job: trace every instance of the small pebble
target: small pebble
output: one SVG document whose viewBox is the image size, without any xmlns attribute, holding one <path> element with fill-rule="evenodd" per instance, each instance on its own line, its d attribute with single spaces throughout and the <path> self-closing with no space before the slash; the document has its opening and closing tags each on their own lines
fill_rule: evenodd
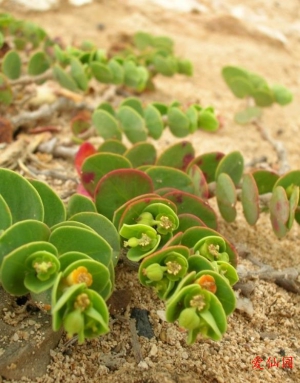
<svg viewBox="0 0 300 383">
<path fill-rule="evenodd" d="M 140 361 L 138 365 L 139 368 L 147 370 L 149 368 L 147 363 L 144 361 Z"/>
</svg>

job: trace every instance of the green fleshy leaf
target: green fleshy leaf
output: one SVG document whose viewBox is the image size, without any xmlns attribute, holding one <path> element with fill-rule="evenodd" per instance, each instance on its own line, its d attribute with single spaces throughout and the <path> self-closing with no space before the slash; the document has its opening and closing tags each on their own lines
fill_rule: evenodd
<svg viewBox="0 0 300 383">
<path fill-rule="evenodd" d="M 123 84 L 124 80 L 124 70 L 122 66 L 117 60 L 112 59 L 108 62 L 108 66 L 112 74 L 112 83 L 119 85 Z"/>
<path fill-rule="evenodd" d="M 103 109 L 102 109 L 97 108 L 94 112 L 92 116 L 92 120 L 96 130 L 98 134 L 106 140 L 107 139 L 114 139 L 121 140 L 122 136 L 121 130 L 117 119 L 110 114 L 110 113 Z"/>
<path fill-rule="evenodd" d="M 85 212 L 96 212 L 96 207 L 93 201 L 89 198 L 83 195 L 79 194 L 73 194 L 68 201 L 67 210 L 67 216 L 70 217 L 78 213 Z"/>
<path fill-rule="evenodd" d="M 207 202 L 194 195 L 185 192 L 181 192 L 177 190 L 178 191 L 166 193 L 164 197 L 175 203 L 177 207 L 177 214 L 187 213 L 192 214 L 196 216 L 200 219 L 208 226 L 215 229 L 217 228 L 217 218 L 215 213 L 213 209 L 209 206 Z"/>
<path fill-rule="evenodd" d="M 99 104 L 96 109 L 104 110 L 110 114 L 110 115 L 114 117 L 116 116 L 115 111 L 111 104 L 108 102 L 103 102 Z"/>
<path fill-rule="evenodd" d="M 236 97 L 240 98 L 244 98 L 255 93 L 250 81 L 249 80 L 241 77 L 234 77 L 228 84 L 231 90 Z"/>
<path fill-rule="evenodd" d="M 21 59 L 19 53 L 13 50 L 9 50 L 5 55 L 3 58 L 2 63 L 2 71 L 5 76 L 12 80 L 18 79 L 20 77 L 22 64 Z"/>
<path fill-rule="evenodd" d="M 0 32 L 0 47 L 1 49 L 4 43 L 4 37 L 3 33 Z"/>
<path fill-rule="evenodd" d="M 196 106 L 192 105 L 186 110 L 186 115 L 190 121 L 189 128 L 190 133 L 195 133 L 198 128 L 198 110 L 194 107 Z"/>
<path fill-rule="evenodd" d="M 113 82 L 114 75 L 113 74 L 112 70 L 106 64 L 94 61 L 90 63 L 90 67 L 93 75 L 96 79 L 98 81 L 101 83 L 105 83 L 108 84 Z"/>
<path fill-rule="evenodd" d="M 95 201 L 98 212 L 110 219 L 112 219 L 115 210 L 131 199 L 140 195 L 153 192 L 153 185 L 151 179 L 147 174 L 135 169 L 120 169 L 111 172 L 101 179 L 97 186 L 95 193 Z"/>
<path fill-rule="evenodd" d="M 231 314 L 234 311 L 236 303 L 235 295 L 230 285 L 229 285 L 227 280 L 222 276 L 216 272 L 211 270 L 205 270 L 198 272 L 195 279 L 195 283 L 198 283 L 198 279 L 202 276 L 207 275 L 213 277 L 216 285 L 217 290 L 216 288 L 215 296 L 218 298 L 222 305 L 226 315 L 227 316 Z M 201 286 L 204 288 L 206 287 Z"/>
<path fill-rule="evenodd" d="M 77 84 L 76 83 L 72 77 L 64 70 L 58 65 L 57 64 L 53 66 L 53 73 L 54 77 L 59 83 L 62 87 L 74 92 L 77 92 L 78 90 Z"/>
<path fill-rule="evenodd" d="M 219 122 L 215 115 L 210 111 L 206 109 L 203 109 L 203 110 L 199 112 L 198 119 L 198 128 L 203 130 L 213 132 L 219 129 Z"/>
<path fill-rule="evenodd" d="M 285 189 L 281 186 L 275 186 L 272 195 L 270 202 L 269 201 L 270 216 L 273 229 L 274 232 L 279 239 L 285 236 L 288 231 L 287 225 L 290 214 L 290 210 L 289 203 L 286 193 Z"/>
<path fill-rule="evenodd" d="M 44 249 L 41 249 L 29 255 L 25 261 L 25 265 L 27 269 L 27 272 L 24 279 L 24 286 L 31 292 L 35 294 L 39 294 L 46 291 L 53 285 L 58 274 L 59 273 L 60 265 L 56 255 L 51 252 L 49 252 Z"/>
<path fill-rule="evenodd" d="M 237 214 L 235 206 L 237 201 L 237 198 L 235 186 L 230 176 L 225 173 L 221 173 L 218 177 L 216 183 L 216 196 L 219 210 L 223 218 L 228 222 L 233 222 L 235 219 Z"/>
<path fill-rule="evenodd" d="M 165 187 L 171 187 L 183 191 L 190 193 L 194 193 L 194 187 L 193 183 L 191 179 L 187 174 L 180 170 L 171 168 L 166 166 L 152 166 L 144 172 L 153 180 L 154 190 Z"/>
<path fill-rule="evenodd" d="M 117 140 L 112 139 L 104 141 L 100 146 L 99 145 L 98 152 L 105 152 L 117 154 L 122 155 L 126 152 L 127 149 L 125 145 L 121 142 Z"/>
<path fill-rule="evenodd" d="M 159 139 L 161 137 L 164 127 L 163 121 L 162 120 L 161 115 L 157 108 L 152 105 L 149 104 L 145 109 L 144 111 L 144 115 L 146 127 L 148 131 L 149 136 L 155 139 Z"/>
<path fill-rule="evenodd" d="M 185 232 L 188 228 L 198 226 L 205 226 L 204 222 L 199 218 L 196 215 L 187 213 L 183 213 L 183 214 L 178 215 L 179 220 L 179 224 L 178 228 L 174 231 L 174 233 L 183 232 Z"/>
<path fill-rule="evenodd" d="M 30 180 L 30 182 L 38 192 L 41 198 L 44 208 L 44 218 L 43 222 L 48 226 L 51 227 L 56 224 L 65 220 L 66 218 L 66 211 L 65 206 L 61 200 L 58 196 L 46 183 L 36 180 Z"/>
<path fill-rule="evenodd" d="M 256 170 L 252 172 L 252 175 L 256 183 L 258 190 L 259 195 L 272 192 L 273 188 L 275 184 L 279 178 L 279 175 L 271 171 L 265 170 Z"/>
<path fill-rule="evenodd" d="M 161 116 L 166 116 L 168 112 L 168 106 L 165 104 L 157 102 L 152 102 L 150 105 L 156 108 L 159 112 Z"/>
<path fill-rule="evenodd" d="M 260 118 L 262 114 L 262 109 L 258 107 L 254 106 L 253 107 L 249 107 L 242 111 L 235 114 L 234 119 L 236 123 L 241 124 L 247 124 L 251 122 Z"/>
<path fill-rule="evenodd" d="M 204 323 L 202 320 L 200 326 L 198 326 L 194 329 L 189 329 L 187 342 L 190 344 L 194 342 L 198 334 L 201 334 L 206 337 L 216 340 L 220 340 L 227 327 L 226 315 L 220 302 L 215 295 L 205 290 L 205 291 L 199 286 L 195 284 L 183 287 L 180 291 L 176 291 L 172 297 L 167 303 L 166 308 L 166 315 L 167 321 L 172 323 L 180 317 L 180 315 L 185 308 L 191 307 L 191 302 L 195 297 L 204 295 L 208 305 L 209 305 L 209 309 L 199 311 L 197 315 L 204 319 Z M 182 325 L 182 317 L 180 321 Z"/>
<path fill-rule="evenodd" d="M 184 234 L 181 241 L 182 245 L 192 248 L 202 239 L 211 236 L 222 236 L 218 232 L 208 227 L 193 227 L 189 229 L 188 229 Z M 238 254 L 235 248 L 226 238 L 222 237 L 225 242 L 226 246 L 225 251 L 229 256 L 229 258 L 230 264 L 236 267 L 237 263 Z"/>
<path fill-rule="evenodd" d="M 3 230 L 5 230 L 12 225 L 12 217 L 9 206 L 8 205 L 0 193 L 0 235 Z"/>
<path fill-rule="evenodd" d="M 193 160 L 190 163 L 187 170 L 188 171 L 194 164 L 198 166 L 202 171 L 207 183 L 211 183 L 211 182 L 215 181 L 215 176 L 216 170 L 220 162 L 224 156 L 224 154 L 220 152 L 213 152 L 209 153 L 206 153 L 197 157 Z"/>
<path fill-rule="evenodd" d="M 293 189 L 289 198 L 289 211 L 290 209 L 289 219 L 287 224 L 287 228 L 290 230 L 293 224 L 295 218 L 295 214 L 298 206 L 299 201 L 300 203 L 299 196 L 299 186 L 293 186 Z"/>
<path fill-rule="evenodd" d="M 92 195 L 94 194 L 96 188 L 99 181 L 102 177 L 106 175 L 110 172 L 114 170 L 119 169 L 131 168 L 132 166 L 129 160 L 122 156 L 116 154 L 108 153 L 97 153 L 88 157 L 87 157 L 82 166 L 81 171 L 81 179 L 85 189 Z"/>
<path fill-rule="evenodd" d="M 135 144 L 124 153 L 124 157 L 125 157 L 130 161 L 134 168 L 145 165 L 152 165 L 155 163 L 156 159 L 156 151 L 155 147 L 151 144 L 146 142 L 143 142 Z"/>
<path fill-rule="evenodd" d="M 122 128 L 125 134 L 131 143 L 136 143 L 142 141 L 146 141 L 147 137 L 147 132 L 144 120 L 135 110 L 128 106 L 121 106 L 118 111 L 118 117 Z"/>
<path fill-rule="evenodd" d="M 218 165 L 216 170 L 215 177 L 217 179 L 221 173 L 225 173 L 229 175 L 235 185 L 238 185 L 241 179 L 243 173 L 244 167 L 244 160 L 242 155 L 239 151 L 235 151 L 228 154 L 224 157 L 221 160 Z"/>
<path fill-rule="evenodd" d="M 259 217 L 259 191 L 255 180 L 252 174 L 244 174 L 242 181 L 241 201 L 243 208 L 243 212 L 247 222 L 251 225 L 255 225 Z"/>
<path fill-rule="evenodd" d="M 153 63 L 155 70 L 159 73 L 169 77 L 173 76 L 177 71 L 178 69 L 177 62 L 175 58 L 171 56 L 163 57 L 162 55 L 158 54 L 154 56 Z"/>
<path fill-rule="evenodd" d="M 123 106 L 127 106 L 131 108 L 137 112 L 141 117 L 144 117 L 143 105 L 140 99 L 135 97 L 129 97 L 127 98 L 126 98 L 121 102 L 120 107 Z"/>
<path fill-rule="evenodd" d="M 222 70 L 222 75 L 227 85 L 235 78 L 242 78 L 246 80 L 249 78 L 249 72 L 248 72 L 242 68 L 241 68 L 234 66 L 224 66 Z"/>
<path fill-rule="evenodd" d="M 69 54 L 67 51 L 61 49 L 58 45 L 54 45 L 54 55 L 56 60 L 63 66 L 64 66 L 68 65 L 70 61 Z"/>
<path fill-rule="evenodd" d="M 183 74 L 188 76 L 192 76 L 193 74 L 193 66 L 190 60 L 182 59 L 177 61 L 178 69 L 178 73 Z"/>
<path fill-rule="evenodd" d="M 167 36 L 153 36 L 153 42 L 151 45 L 156 48 L 159 49 L 163 50 L 169 53 L 172 53 L 174 44 L 173 40 Z"/>
<path fill-rule="evenodd" d="M 166 166 L 171 167 L 182 170 L 185 170 L 189 164 L 194 158 L 195 151 L 192 145 L 189 141 L 184 141 L 177 143 L 170 146 L 161 154 L 157 160 L 156 165 L 159 166 Z"/>
<path fill-rule="evenodd" d="M 153 36 L 147 33 L 143 32 L 138 32 L 134 34 L 133 39 L 134 44 L 139 50 L 143 50 L 147 48 L 148 46 L 152 46 L 153 44 Z"/>
<path fill-rule="evenodd" d="M 295 170 L 287 173 L 279 178 L 274 185 L 274 189 L 278 186 L 282 186 L 286 191 L 292 185 L 300 186 L 300 170 Z"/>
<path fill-rule="evenodd" d="M 59 227 L 54 230 L 50 235 L 49 242 L 53 244 L 57 249 L 59 255 L 72 251 L 76 251 L 84 253 L 89 256 L 93 259 L 103 264 L 108 267 L 108 266 L 112 260 L 112 249 L 110 245 L 101 237 L 93 230 L 88 230 L 83 228 L 77 227 L 67 227 Z"/>
<path fill-rule="evenodd" d="M 86 268 L 86 272 L 90 274 L 92 283 L 86 287 L 95 291 L 103 297 L 103 299 L 108 299 L 109 296 L 103 296 L 101 292 L 106 291 L 107 285 L 110 284 L 110 289 L 112 288 L 112 284 L 110 282 L 110 275 L 109 271 L 106 266 L 92 259 L 81 259 L 71 263 L 68 267 L 66 267 L 62 274 L 62 278 L 66 280 L 66 284 L 70 286 L 81 282 L 76 282 L 76 277 L 71 275 L 73 271 L 81 267 Z M 73 284 L 69 285 L 69 280 L 72 280 Z M 77 277 L 79 280 L 81 279 Z"/>
<path fill-rule="evenodd" d="M 189 266 L 189 272 L 193 272 L 193 271 L 197 273 L 203 271 L 203 270 L 207 271 L 210 270 L 214 270 L 214 268 L 211 261 L 208 260 L 208 259 L 201 255 L 197 253 L 190 256 L 188 260 Z"/>
<path fill-rule="evenodd" d="M 291 92 L 286 88 L 284 86 L 278 85 L 273 85 L 272 88 L 273 94 L 276 102 L 281 105 L 284 106 L 292 102 L 293 98 L 293 96 Z"/>
<path fill-rule="evenodd" d="M 120 242 L 118 233 L 115 227 L 111 221 L 104 216 L 100 214 L 92 212 L 82 212 L 72 216 L 69 221 L 75 221 L 83 223 L 90 227 L 98 234 L 107 241 L 108 244 L 112 247 L 113 251 L 113 261 L 114 267 L 117 263 L 119 258 L 120 252 Z"/>
<path fill-rule="evenodd" d="M 170 107 L 167 114 L 168 118 L 168 125 L 172 133 L 175 137 L 184 137 L 188 135 L 189 133 L 189 129 L 190 123 L 189 119 L 179 108 L 175 107 Z"/>
<path fill-rule="evenodd" d="M 88 80 L 83 64 L 76 58 L 72 57 L 71 60 L 71 69 L 70 73 L 73 79 L 76 83 L 79 88 L 83 91 L 86 91 L 88 88 Z"/>
<path fill-rule="evenodd" d="M 46 71 L 50 68 L 50 62 L 48 58 L 45 53 L 46 52 L 40 51 L 35 53 L 30 57 L 28 65 L 28 74 L 32 76 L 40 75 Z"/>
<path fill-rule="evenodd" d="M 262 107 L 266 107 L 272 105 L 275 100 L 274 101 L 274 97 L 272 93 L 269 89 L 259 89 L 255 91 L 254 91 L 252 95 L 254 99 L 257 106 Z"/>
<path fill-rule="evenodd" d="M 0 238 L 0 265 L 3 258 L 4 257 L 11 252 L 21 246 L 35 241 L 47 241 L 49 237 L 50 233 L 50 229 L 43 223 L 39 221 L 33 220 L 27 220 L 21 221 L 16 223 L 11 226 L 4 232 Z"/>
<path fill-rule="evenodd" d="M 35 219 L 41 221 L 44 219 L 44 207 L 41 198 L 35 188 L 24 178 L 20 175 L 8 169 L 0 168 L 0 177 L 1 181 L 0 186 L 0 193 L 9 207 L 12 217 L 12 221 L 13 223 L 24 220 L 31 219 Z M 14 193 L 17 189 L 18 193 Z"/>
<path fill-rule="evenodd" d="M 187 173 L 191 178 L 193 182 L 195 190 L 194 194 L 199 197 L 204 199 L 208 199 L 209 197 L 209 189 L 204 175 L 202 171 L 198 166 L 194 164 L 188 169 Z"/>
<path fill-rule="evenodd" d="M 131 88 L 137 88 L 139 84 L 140 75 L 137 65 L 132 61 L 125 61 L 124 66 L 124 84 L 127 86 Z"/>
<path fill-rule="evenodd" d="M 176 205 L 170 201 L 166 199 L 160 197 L 156 194 L 152 194 L 148 193 L 149 194 L 144 194 L 132 199 L 125 203 L 118 209 L 114 212 L 113 222 L 117 229 L 119 230 L 124 223 L 129 224 L 136 223 L 139 219 L 141 215 L 147 207 L 152 204 L 163 204 L 172 209 L 176 214 Z"/>
<path fill-rule="evenodd" d="M 12 103 L 13 99 L 13 94 L 11 88 L 8 83 L 6 77 L 1 74 L 0 75 L 0 103 L 4 104 L 5 105 L 9 105 Z"/>
<path fill-rule="evenodd" d="M 63 271 L 70 265 L 74 262 L 87 259 L 91 260 L 93 259 L 84 253 L 75 251 L 71 251 L 63 254 L 58 257 L 60 264 L 60 270 Z"/>
<path fill-rule="evenodd" d="M 25 264 L 26 259 L 32 254 L 38 251 L 45 251 L 50 253 L 56 256 L 57 252 L 56 248 L 48 242 L 37 241 L 37 242 L 28 243 L 21 245 L 4 257 L 1 267 L 0 272 L 1 278 L 1 283 L 4 289 L 9 293 L 13 295 L 20 296 L 27 294 L 29 290 L 24 284 L 25 276 L 30 270 Z"/>
</svg>

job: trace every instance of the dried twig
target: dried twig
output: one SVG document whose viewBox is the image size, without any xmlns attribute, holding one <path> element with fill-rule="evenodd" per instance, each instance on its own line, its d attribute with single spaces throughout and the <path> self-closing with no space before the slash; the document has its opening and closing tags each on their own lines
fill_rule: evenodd
<svg viewBox="0 0 300 383">
<path fill-rule="evenodd" d="M 292 267 L 281 270 L 276 270 L 271 266 L 264 263 L 260 261 L 248 253 L 246 253 L 245 258 L 255 265 L 260 268 L 257 270 L 247 270 L 239 265 L 237 269 L 240 279 L 244 279 L 256 277 L 267 281 L 271 281 L 275 283 L 279 286 L 291 292 L 296 293 L 300 293 L 300 285 L 297 280 L 300 275 L 300 266 L 296 267 Z"/>
<path fill-rule="evenodd" d="M 135 319 L 131 318 L 129 320 L 129 328 L 130 328 L 132 344 L 134 356 L 137 363 L 138 365 L 142 360 L 143 362 L 143 357 L 142 355 L 141 348 L 137 334 L 136 327 L 136 323 Z"/>
<path fill-rule="evenodd" d="M 19 78 L 15 80 L 10 80 L 9 83 L 10 86 L 25 85 L 33 83 L 39 83 L 37 82 L 48 80 L 53 78 L 53 73 L 52 69 L 49 70 L 41 74 L 36 76 L 32 76 L 26 75 Z"/>
<path fill-rule="evenodd" d="M 270 143 L 273 147 L 277 154 L 279 166 L 278 174 L 283 174 L 290 170 L 290 166 L 288 162 L 287 156 L 287 152 L 285 148 L 282 143 L 282 142 L 275 140 L 269 133 L 258 121 L 254 121 L 253 123 L 258 129 L 263 139 L 264 139 Z"/>
</svg>

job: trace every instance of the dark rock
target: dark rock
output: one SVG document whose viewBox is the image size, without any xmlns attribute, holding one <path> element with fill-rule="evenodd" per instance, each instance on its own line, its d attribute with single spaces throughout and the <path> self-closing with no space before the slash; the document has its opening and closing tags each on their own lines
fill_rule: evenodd
<svg viewBox="0 0 300 383">
<path fill-rule="evenodd" d="M 47 366 L 50 362 L 50 350 L 56 347 L 62 335 L 62 331 L 54 333 L 51 326 L 51 318 L 48 314 L 41 312 L 28 312 L 25 305 L 23 308 L 16 303 L 16 299 L 12 297 L 0 288 L 0 348 L 1 352 L 0 363 L 0 376 L 13 380 L 19 380 L 23 377 L 33 379 L 46 373 Z"/>
<path fill-rule="evenodd" d="M 136 321 L 136 326 L 137 332 L 139 336 L 143 336 L 149 339 L 150 339 L 155 336 L 148 316 L 149 312 L 145 309 L 133 308 L 131 312 L 131 318 L 134 318 Z"/>
</svg>

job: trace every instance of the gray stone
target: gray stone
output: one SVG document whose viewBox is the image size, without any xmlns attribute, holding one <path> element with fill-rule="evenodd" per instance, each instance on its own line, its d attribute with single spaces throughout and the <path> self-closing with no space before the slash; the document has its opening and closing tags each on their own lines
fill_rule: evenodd
<svg viewBox="0 0 300 383">
<path fill-rule="evenodd" d="M 23 377 L 33 379 L 46 373 L 47 366 L 50 362 L 50 350 L 56 347 L 62 335 L 62 331 L 54 333 L 51 327 L 51 317 L 47 314 L 40 311 L 31 310 L 27 311 L 25 306 L 19 306 L 15 303 L 16 299 L 12 297 L 0 288 L 0 376 L 7 379 L 15 380 L 19 380 Z"/>
</svg>

